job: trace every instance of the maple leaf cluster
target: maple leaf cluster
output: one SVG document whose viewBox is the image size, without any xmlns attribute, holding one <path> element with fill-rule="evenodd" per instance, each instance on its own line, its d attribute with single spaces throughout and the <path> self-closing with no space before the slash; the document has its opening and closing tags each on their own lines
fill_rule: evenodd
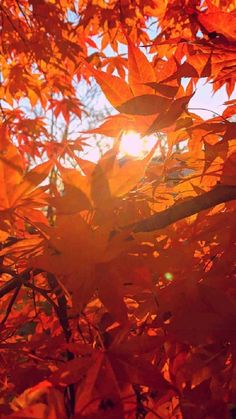
<svg viewBox="0 0 236 419">
<path fill-rule="evenodd" d="M 231 0 L 136 0 L 1 0 L 1 18 L 0 191 L 0 355 L 1 361 L 0 418 L 66 419 L 93 418 L 146 418 L 227 419 L 234 415 L 236 404 L 236 272 L 235 268 L 236 208 L 236 124 L 233 117 L 236 112 L 236 100 L 230 98 L 234 92 L 236 76 L 236 4 Z M 80 126 L 88 111 L 79 92 L 81 85 L 97 83 L 116 113 L 82 135 L 79 127 L 76 138 L 70 135 L 70 127 Z M 200 79 L 212 84 L 213 92 L 226 87 L 228 100 L 222 113 L 204 120 L 188 106 Z M 119 158 L 119 148 L 123 131 L 134 130 L 144 137 L 155 133 L 157 140 L 153 148 L 143 159 Z M 80 156 L 87 144 L 94 145 L 90 135 L 95 133 L 114 138 L 113 146 L 95 164 Z M 59 121 L 64 123 L 62 136 L 55 127 Z M 161 135 L 166 139 L 164 149 L 159 140 Z M 161 150 L 162 158 L 155 158 L 157 150 Z"/>
</svg>

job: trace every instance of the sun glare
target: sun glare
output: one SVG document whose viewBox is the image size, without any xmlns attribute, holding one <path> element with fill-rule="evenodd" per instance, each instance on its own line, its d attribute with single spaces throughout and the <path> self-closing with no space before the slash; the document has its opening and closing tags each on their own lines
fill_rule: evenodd
<svg viewBox="0 0 236 419">
<path fill-rule="evenodd" d="M 157 139 L 154 135 L 143 137 L 138 133 L 134 131 L 126 131 L 122 136 L 120 146 L 120 151 L 122 155 L 123 156 L 127 155 L 135 157 L 140 157 L 141 158 L 145 156 L 151 150 L 155 143 L 156 143 Z"/>
</svg>

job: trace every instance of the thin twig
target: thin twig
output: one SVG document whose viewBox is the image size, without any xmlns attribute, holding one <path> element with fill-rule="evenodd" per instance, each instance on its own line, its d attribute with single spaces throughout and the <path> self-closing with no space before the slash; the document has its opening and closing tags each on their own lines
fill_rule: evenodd
<svg viewBox="0 0 236 419">
<path fill-rule="evenodd" d="M 15 0 L 20 11 L 24 17 L 27 24 L 31 31 L 32 29 L 32 28 L 30 24 L 30 20 L 29 22 L 28 18 L 25 13 L 23 9 L 18 0 Z"/>
<path fill-rule="evenodd" d="M 188 107 L 188 110 L 200 110 L 210 112 L 216 115 L 226 122 L 226 123 L 230 123 L 230 121 L 229 121 L 217 112 L 206 108 L 198 107 L 200 108 L 196 107 Z"/>
<path fill-rule="evenodd" d="M 15 302 L 19 292 L 21 288 L 21 284 L 18 284 L 16 288 L 8 305 L 5 315 L 0 323 L 2 325 L 4 325 L 8 318 L 10 314 L 12 308 Z"/>
<path fill-rule="evenodd" d="M 65 296 L 56 278 L 53 274 L 49 273 L 47 275 L 48 282 L 52 290 L 55 294 L 57 298 L 56 314 L 63 330 L 67 344 L 69 342 L 72 334 L 69 323 L 67 311 L 67 301 Z M 75 401 L 75 389 L 74 384 L 70 384 L 65 390 L 65 395 L 68 399 L 69 404 L 66 403 L 66 408 L 68 412 L 68 416 L 74 415 Z M 74 355 L 71 351 L 67 350 L 67 361 L 74 359 Z"/>
<path fill-rule="evenodd" d="M 24 286 L 33 290 L 37 292 L 43 296 L 52 306 L 55 310 L 57 314 L 58 307 L 56 303 L 49 297 L 48 293 L 52 291 L 45 290 L 30 283 L 27 283 L 23 282 L 23 284 Z"/>
</svg>

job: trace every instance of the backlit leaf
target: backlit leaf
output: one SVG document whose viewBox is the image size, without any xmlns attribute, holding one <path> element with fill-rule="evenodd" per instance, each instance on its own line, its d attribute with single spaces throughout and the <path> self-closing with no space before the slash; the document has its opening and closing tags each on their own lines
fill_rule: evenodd
<svg viewBox="0 0 236 419">
<path fill-rule="evenodd" d="M 123 103 L 127 101 L 133 97 L 133 96 L 128 84 L 123 80 L 116 76 L 107 74 L 108 73 L 93 70 L 92 74 L 93 74 L 97 82 L 100 86 L 102 90 L 106 97 L 113 106 L 117 108 Z"/>
<path fill-rule="evenodd" d="M 149 89 L 146 85 L 149 83 L 156 81 L 156 77 L 155 72 L 153 66 L 149 62 L 145 54 L 131 42 L 127 35 L 126 37 L 128 45 L 128 81 L 132 91 L 135 96 L 143 95 L 146 93 L 150 93 L 152 89 Z"/>
<path fill-rule="evenodd" d="M 159 113 L 163 111 L 167 108 L 170 103 L 169 99 L 163 96 L 160 96 L 148 94 L 146 95 L 138 96 L 131 99 L 121 105 L 117 107 L 118 111 L 126 114 L 139 115 L 150 115 Z"/>
</svg>

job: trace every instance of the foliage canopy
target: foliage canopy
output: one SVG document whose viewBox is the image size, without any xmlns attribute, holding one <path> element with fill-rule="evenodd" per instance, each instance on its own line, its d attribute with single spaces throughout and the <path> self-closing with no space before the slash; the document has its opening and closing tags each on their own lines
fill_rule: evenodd
<svg viewBox="0 0 236 419">
<path fill-rule="evenodd" d="M 232 117 L 236 112 L 236 100 L 231 99 L 236 79 L 236 6 L 234 0 L 77 0 L 2 0 L 0 5 L 2 30 L 1 81 L 0 201 L 1 281 L 0 291 L 1 371 L 0 418 L 66 419 L 93 418 L 229 418 L 236 401 L 236 280 L 235 276 L 236 196 L 236 124 Z M 90 84 L 93 79 L 98 84 L 116 113 L 88 132 L 81 133 L 81 124 L 88 110 L 79 93 L 82 84 Z M 212 84 L 214 92 L 225 86 L 229 99 L 222 114 L 204 120 L 188 106 L 200 78 Z M 123 130 L 135 130 L 143 136 L 158 133 L 156 145 L 145 158 L 119 160 L 119 144 Z M 93 132 L 114 138 L 114 145 L 96 164 L 80 157 L 86 143 L 93 146 Z M 163 149 L 158 138 L 159 133 L 166 136 L 166 143 Z M 163 157 L 158 161 L 152 158 L 158 147 Z M 70 127 L 79 127 L 76 138 L 70 135 Z M 55 130 L 58 123 L 63 121 L 63 131 Z"/>
</svg>

